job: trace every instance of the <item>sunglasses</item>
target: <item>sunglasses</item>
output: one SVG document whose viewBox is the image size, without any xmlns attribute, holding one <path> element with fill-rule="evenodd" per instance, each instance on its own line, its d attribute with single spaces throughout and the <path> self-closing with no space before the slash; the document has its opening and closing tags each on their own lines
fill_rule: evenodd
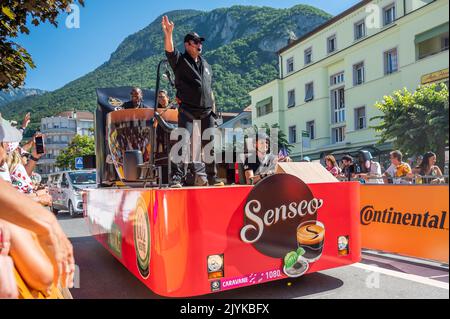
<svg viewBox="0 0 450 319">
<path fill-rule="evenodd" d="M 190 40 L 196 45 L 202 44 L 202 41 L 201 40 L 193 39 L 194 40 Z"/>
</svg>

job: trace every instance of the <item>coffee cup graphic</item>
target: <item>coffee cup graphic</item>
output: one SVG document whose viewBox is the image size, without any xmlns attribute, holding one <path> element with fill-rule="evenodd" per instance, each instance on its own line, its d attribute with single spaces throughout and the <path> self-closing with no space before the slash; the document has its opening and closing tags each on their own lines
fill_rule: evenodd
<svg viewBox="0 0 450 319">
<path fill-rule="evenodd" d="M 297 229 L 297 240 L 298 246 L 304 250 L 305 252 L 302 257 L 310 263 L 317 261 L 321 257 L 322 253 L 325 235 L 325 227 L 321 222 L 312 220 L 301 223 Z"/>
</svg>

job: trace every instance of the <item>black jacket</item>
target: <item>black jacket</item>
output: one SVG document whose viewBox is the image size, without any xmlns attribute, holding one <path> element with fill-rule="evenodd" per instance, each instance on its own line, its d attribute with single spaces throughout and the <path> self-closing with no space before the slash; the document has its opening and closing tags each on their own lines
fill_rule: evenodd
<svg viewBox="0 0 450 319">
<path fill-rule="evenodd" d="M 182 55 L 176 48 L 173 53 L 166 52 L 169 63 L 175 74 L 175 86 L 177 90 L 176 96 L 182 102 L 181 107 L 196 117 L 202 116 L 211 112 L 213 106 L 212 91 L 212 69 L 205 59 L 200 56 L 199 59 L 199 63 L 196 63 L 192 57 L 186 52 Z"/>
</svg>

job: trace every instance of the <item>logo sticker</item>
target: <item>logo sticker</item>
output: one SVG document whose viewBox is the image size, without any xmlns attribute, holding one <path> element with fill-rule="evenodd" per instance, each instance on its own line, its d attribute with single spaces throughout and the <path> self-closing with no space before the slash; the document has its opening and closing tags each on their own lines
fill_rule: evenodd
<svg viewBox="0 0 450 319">
<path fill-rule="evenodd" d="M 145 201 L 142 197 L 139 197 L 137 203 L 135 211 L 135 215 L 133 231 L 135 249 L 137 257 L 137 264 L 139 272 L 144 279 L 148 278 L 150 272 L 149 268 L 150 260 L 150 252 L 151 242 L 150 231 L 149 218 L 147 208 Z"/>
<path fill-rule="evenodd" d="M 216 279 L 224 277 L 224 255 L 222 254 L 220 255 L 212 255 L 208 256 L 207 261 L 208 275 L 208 279 Z"/>
<path fill-rule="evenodd" d="M 275 258 L 283 259 L 283 272 L 290 277 L 298 277 L 304 274 L 309 268 L 309 264 L 317 261 L 321 257 L 325 238 L 325 226 L 317 220 L 317 212 L 323 205 L 323 200 L 315 198 L 308 186 L 301 180 L 294 176 L 286 174 L 276 174 L 260 182 L 249 194 L 244 209 L 245 218 L 244 225 L 240 233 L 241 240 L 251 245 L 262 254 Z M 276 192 L 278 196 L 267 196 Z"/>
<path fill-rule="evenodd" d="M 123 101 L 117 98 L 111 97 L 109 97 L 108 100 L 108 102 L 111 106 L 116 107 L 121 107 L 124 103 Z"/>
<path fill-rule="evenodd" d="M 111 227 L 111 231 L 108 235 L 108 244 L 110 248 L 114 253 L 117 257 L 122 258 L 122 235 L 120 230 L 117 224 L 113 223 Z"/>
<path fill-rule="evenodd" d="M 211 290 L 212 292 L 216 292 L 221 290 L 221 282 L 218 280 L 214 281 L 212 281 L 211 284 Z"/>
</svg>

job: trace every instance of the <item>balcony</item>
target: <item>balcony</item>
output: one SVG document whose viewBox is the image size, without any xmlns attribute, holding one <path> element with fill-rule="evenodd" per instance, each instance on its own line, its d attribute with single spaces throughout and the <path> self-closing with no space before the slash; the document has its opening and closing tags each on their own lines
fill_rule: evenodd
<svg viewBox="0 0 450 319">
<path fill-rule="evenodd" d="M 42 132 L 43 134 L 50 133 L 68 133 L 75 134 L 76 132 L 76 128 L 42 128 Z"/>
</svg>

